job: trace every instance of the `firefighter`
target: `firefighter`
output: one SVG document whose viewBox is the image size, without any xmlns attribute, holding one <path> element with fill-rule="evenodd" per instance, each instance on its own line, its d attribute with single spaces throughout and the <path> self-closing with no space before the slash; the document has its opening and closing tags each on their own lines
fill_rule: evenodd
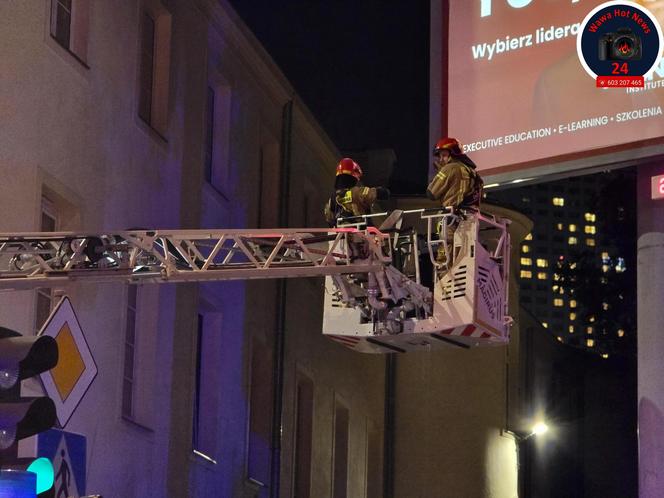
<svg viewBox="0 0 664 498">
<path fill-rule="evenodd" d="M 437 171 L 427 190 L 427 197 L 440 203 L 441 207 L 449 207 L 453 209 L 454 214 L 460 215 L 464 211 L 479 211 L 480 202 L 482 195 L 483 182 L 476 170 L 476 165 L 462 150 L 460 143 L 455 138 L 442 138 L 436 144 L 433 151 L 434 158 L 433 163 Z M 437 262 L 442 264 L 446 262 L 445 244 L 439 244 L 436 258 Z M 458 222 L 447 226 L 447 245 L 451 246 Z"/>
<path fill-rule="evenodd" d="M 342 158 L 336 168 L 335 191 L 326 204 L 324 210 L 325 218 L 330 227 L 335 227 L 339 218 L 348 218 L 370 214 L 373 204 L 378 200 L 384 200 L 389 198 L 390 194 L 389 190 L 383 187 L 367 187 L 358 185 L 363 174 L 360 166 L 350 158 Z"/>
</svg>

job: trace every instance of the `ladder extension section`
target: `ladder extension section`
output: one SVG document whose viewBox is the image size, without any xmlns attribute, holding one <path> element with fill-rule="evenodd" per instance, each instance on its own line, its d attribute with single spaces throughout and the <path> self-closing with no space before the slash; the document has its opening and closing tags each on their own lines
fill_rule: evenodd
<svg viewBox="0 0 664 498">
<path fill-rule="evenodd" d="M 159 283 L 222 280 L 309 277 L 376 272 L 392 261 L 389 252 L 389 236 L 375 229 L 340 228 L 334 229 L 185 230 L 165 231 L 117 231 L 92 234 L 68 233 L 40 233 L 0 234 L 0 290 L 29 289 L 62 285 L 72 281 L 89 282 L 142 282 Z M 365 247 L 361 257 L 353 253 L 353 247 Z"/>
</svg>

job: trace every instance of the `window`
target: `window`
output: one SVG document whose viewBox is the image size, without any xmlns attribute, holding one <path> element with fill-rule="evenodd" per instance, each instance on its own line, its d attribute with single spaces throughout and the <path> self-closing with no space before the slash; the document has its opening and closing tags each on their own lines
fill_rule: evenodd
<svg viewBox="0 0 664 498">
<path fill-rule="evenodd" d="M 124 361 L 122 399 L 122 415 L 131 419 L 134 415 L 134 392 L 135 372 L 134 367 L 135 363 L 136 335 L 137 293 L 137 285 L 129 285 L 127 289 L 127 298 L 126 321 L 124 349 Z"/>
<path fill-rule="evenodd" d="M 49 317 L 53 304 L 53 292 L 51 288 L 38 288 L 36 292 L 35 317 L 35 328 L 38 332 Z M 55 206 L 47 197 L 42 197 L 40 231 L 47 232 L 53 232 L 57 230 L 58 223 Z"/>
<path fill-rule="evenodd" d="M 78 60 L 84 64 L 87 58 L 87 51 L 89 24 L 89 0 L 51 0 L 50 35 L 59 45 L 70 53 Z"/>
<path fill-rule="evenodd" d="M 209 86 L 207 88 L 206 112 L 205 133 L 205 179 L 208 183 L 212 183 L 214 139 L 214 112 L 215 94 L 214 89 Z"/>
<path fill-rule="evenodd" d="M 555 206 L 562 207 L 564 206 L 564 198 L 560 197 L 554 197 L 552 200 L 552 204 Z"/>
<path fill-rule="evenodd" d="M 619 329 L 617 332 L 618 337 L 624 337 L 625 333 L 626 332 L 622 329 Z"/>
<path fill-rule="evenodd" d="M 594 247 L 596 245 L 595 243 L 595 239 L 590 238 L 586 238 L 588 239 L 585 239 L 585 244 L 590 247 Z"/>
<path fill-rule="evenodd" d="M 570 308 L 576 308 L 577 306 L 577 301 L 575 300 L 570 300 L 569 305 Z"/>
<path fill-rule="evenodd" d="M 556 230 L 561 231 L 562 231 L 564 227 L 563 223 L 556 223 Z"/>
<path fill-rule="evenodd" d="M 270 448 L 272 433 L 272 412 L 271 408 L 273 403 L 273 355 L 271 349 L 260 340 L 254 337 L 252 344 L 250 370 L 250 406 L 247 463 L 247 473 L 249 478 L 267 486 L 270 482 L 270 463 L 271 459 Z"/>
<path fill-rule="evenodd" d="M 532 260 L 533 259 L 529 258 L 522 257 L 520 260 L 521 265 L 524 266 L 531 266 L 532 264 Z"/>
<path fill-rule="evenodd" d="M 569 315 L 569 319 L 572 321 L 574 321 L 576 319 L 577 315 L 575 312 L 571 312 Z"/>
<path fill-rule="evenodd" d="M 545 259 L 538 258 L 536 262 L 537 266 L 537 267 L 544 268 L 548 267 L 548 261 Z"/>
<path fill-rule="evenodd" d="M 529 253 L 530 251 L 530 246 L 524 244 L 522 247 L 522 252 L 525 253 Z"/>
<path fill-rule="evenodd" d="M 555 308 L 556 307 L 562 307 L 564 303 L 562 298 L 556 298 L 553 300 Z"/>
<path fill-rule="evenodd" d="M 333 469 L 333 498 L 347 498 L 348 464 L 349 436 L 349 410 L 338 398 L 335 403 L 334 432 Z"/>
<path fill-rule="evenodd" d="M 280 153 L 279 142 L 265 129 L 261 129 L 262 143 L 260 150 L 260 157 L 259 172 L 260 176 L 259 193 L 259 214 L 258 227 L 273 227 L 279 225 L 278 215 L 279 211 L 280 171 Z"/>
<path fill-rule="evenodd" d="M 569 227 L 569 232 L 576 232 L 577 230 L 577 226 L 574 224 L 570 224 Z"/>
<path fill-rule="evenodd" d="M 595 234 L 596 232 L 596 227 L 593 225 L 585 225 L 584 228 L 584 233 L 589 234 Z"/>
<path fill-rule="evenodd" d="M 155 408 L 153 404 L 154 398 L 154 377 L 157 363 L 156 358 L 157 325 L 158 311 L 158 287 L 152 286 L 126 285 L 126 296 L 123 373 L 122 378 L 122 388 L 121 411 L 123 418 L 141 426 L 148 428 L 152 427 Z"/>
<path fill-rule="evenodd" d="M 382 432 L 377 429 L 367 420 L 367 437 L 366 466 L 366 497 L 376 497 L 383 496 L 383 451 Z"/>
<path fill-rule="evenodd" d="M 139 115 L 146 123 L 150 124 L 152 115 L 152 99 L 154 79 L 154 55 L 155 49 L 154 45 L 155 31 L 155 24 L 154 20 L 147 12 L 142 13 L 141 35 L 140 74 Z"/>
<path fill-rule="evenodd" d="M 312 381 L 300 373 L 297 381 L 296 402 L 295 439 L 293 489 L 295 498 L 310 498 L 312 437 L 313 419 L 313 385 Z"/>
<path fill-rule="evenodd" d="M 594 213 L 590 213 L 586 212 L 584 215 L 585 222 L 586 221 L 591 222 L 595 222 L 596 220 L 596 216 Z"/>
<path fill-rule="evenodd" d="M 145 7 L 140 16 L 140 43 L 138 116 L 161 136 L 166 136 L 167 122 L 170 60 L 171 17 L 158 0 L 146 0 Z"/>
<path fill-rule="evenodd" d="M 524 240 L 531 241 L 529 240 L 533 240 L 533 236 L 532 233 L 528 233 L 525 238 Z"/>
<path fill-rule="evenodd" d="M 537 277 L 539 280 L 543 280 L 547 279 L 547 273 L 545 272 L 539 272 L 537 273 Z"/>
<path fill-rule="evenodd" d="M 529 279 L 532 278 L 532 271 L 522 270 L 520 272 L 520 277 L 523 278 Z"/>
<path fill-rule="evenodd" d="M 192 446 L 195 454 L 202 457 L 209 462 L 216 463 L 217 438 L 219 395 L 219 381 L 220 369 L 218 364 L 220 355 L 220 351 L 218 338 L 221 325 L 221 314 L 208 311 L 207 306 L 201 305 L 197 322 L 197 329 L 194 397 L 192 435 Z"/>
<path fill-rule="evenodd" d="M 592 339 L 587 339 L 586 342 L 587 347 L 593 347 L 595 343 L 596 342 Z"/>
<path fill-rule="evenodd" d="M 592 335 L 594 331 L 593 327 L 589 326 L 586 328 L 586 332 L 588 335 Z"/>
<path fill-rule="evenodd" d="M 544 328 L 548 328 L 548 323 L 546 322 L 542 322 L 542 325 Z"/>
<path fill-rule="evenodd" d="M 578 239 L 575 237 L 569 237 L 568 240 L 568 245 L 576 245 L 578 243 Z"/>
<path fill-rule="evenodd" d="M 568 330 L 569 333 L 571 334 L 575 332 L 575 327 L 573 325 L 569 325 Z"/>
</svg>

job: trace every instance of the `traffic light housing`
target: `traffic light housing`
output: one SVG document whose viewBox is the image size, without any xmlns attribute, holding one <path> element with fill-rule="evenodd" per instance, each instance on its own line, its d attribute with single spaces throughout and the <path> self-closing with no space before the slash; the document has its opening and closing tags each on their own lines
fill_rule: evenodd
<svg viewBox="0 0 664 498">
<path fill-rule="evenodd" d="M 20 382 L 25 379 L 36 376 L 56 366 L 58 361 L 58 347 L 56 342 L 51 336 L 23 336 L 17 332 L 0 326 L 0 463 L 5 464 L 16 460 L 18 441 L 52 428 L 56 421 L 56 409 L 53 400 L 47 397 L 21 397 Z"/>
</svg>

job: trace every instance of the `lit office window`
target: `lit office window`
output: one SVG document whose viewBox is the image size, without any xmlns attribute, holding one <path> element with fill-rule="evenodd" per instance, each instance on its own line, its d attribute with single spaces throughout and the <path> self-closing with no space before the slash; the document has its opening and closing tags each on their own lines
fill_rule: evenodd
<svg viewBox="0 0 664 498">
<path fill-rule="evenodd" d="M 602 252 L 601 254 L 601 258 L 604 262 L 605 261 L 609 260 L 609 253 L 607 252 Z"/>
<path fill-rule="evenodd" d="M 522 257 L 520 260 L 521 265 L 524 266 L 531 266 L 532 264 L 532 260 L 533 259 L 529 258 Z"/>
<path fill-rule="evenodd" d="M 575 237 L 569 237 L 568 240 L 568 245 L 576 245 L 578 242 L 577 238 Z"/>
<path fill-rule="evenodd" d="M 595 316 L 590 316 L 589 318 L 589 322 L 594 323 L 595 321 Z"/>
<path fill-rule="evenodd" d="M 555 206 L 562 207 L 564 206 L 564 198 L 560 197 L 554 197 L 552 200 L 552 204 Z"/>
<path fill-rule="evenodd" d="M 584 214 L 585 221 L 591 222 L 595 222 L 596 220 L 596 215 L 593 213 L 588 213 L 588 212 Z"/>
<path fill-rule="evenodd" d="M 548 279 L 547 278 L 547 273 L 545 272 L 538 272 L 537 275 L 537 279 L 542 280 Z"/>
<path fill-rule="evenodd" d="M 608 272 L 610 268 L 608 264 L 603 264 L 602 266 L 602 270 L 604 273 Z"/>
<path fill-rule="evenodd" d="M 622 329 L 619 329 L 617 332 L 618 337 L 624 337 L 625 333 L 626 332 Z"/>
<path fill-rule="evenodd" d="M 529 253 L 530 251 L 530 246 L 526 245 L 523 245 L 522 248 L 522 252 L 525 253 Z"/>
<path fill-rule="evenodd" d="M 561 277 L 560 276 L 559 274 L 555 273 L 553 275 L 553 280 L 555 281 L 559 281 Z"/>
<path fill-rule="evenodd" d="M 548 261 L 545 259 L 538 258 L 536 261 L 537 267 L 544 268 L 548 267 Z"/>
<path fill-rule="evenodd" d="M 605 311 L 609 309 L 609 304 L 607 302 L 603 302 L 602 305 L 602 309 Z"/>
<path fill-rule="evenodd" d="M 594 331 L 593 327 L 589 326 L 586 328 L 586 332 L 588 335 L 592 335 Z"/>
<path fill-rule="evenodd" d="M 530 234 L 527 234 L 524 240 L 528 241 L 533 240 L 533 238 L 532 233 L 528 233 Z"/>
<path fill-rule="evenodd" d="M 569 315 L 569 319 L 573 321 L 574 320 L 576 319 L 577 315 L 575 312 L 571 312 Z"/>
<path fill-rule="evenodd" d="M 587 347 L 593 347 L 595 343 L 596 342 L 592 339 L 587 339 L 586 343 Z"/>
<path fill-rule="evenodd" d="M 521 270 L 520 273 L 520 277 L 524 279 L 531 279 L 532 277 L 532 272 L 527 270 Z"/>
<path fill-rule="evenodd" d="M 576 232 L 577 230 L 577 226 L 574 224 L 570 224 L 569 227 L 569 232 Z"/>
<path fill-rule="evenodd" d="M 570 300 L 569 304 L 570 308 L 576 308 L 577 306 L 577 301 L 575 300 Z"/>
<path fill-rule="evenodd" d="M 589 239 L 585 239 L 585 244 L 590 247 L 594 247 L 596 245 L 595 240 L 596 239 L 587 238 Z"/>
<path fill-rule="evenodd" d="M 573 325 L 569 325 L 568 330 L 569 333 L 574 333 L 575 331 L 575 327 Z"/>
<path fill-rule="evenodd" d="M 556 224 L 556 228 L 558 231 L 562 231 L 564 228 L 564 224 L 562 223 L 558 223 Z"/>
<path fill-rule="evenodd" d="M 559 298 L 555 298 L 553 302 L 555 307 L 562 307 L 564 303 L 563 299 Z"/>
<path fill-rule="evenodd" d="M 609 358 L 609 354 L 605 353 L 601 355 L 603 359 L 607 359 Z"/>
<path fill-rule="evenodd" d="M 595 234 L 596 232 L 596 227 L 593 225 L 585 225 L 584 228 L 584 233 L 589 234 Z"/>
</svg>

